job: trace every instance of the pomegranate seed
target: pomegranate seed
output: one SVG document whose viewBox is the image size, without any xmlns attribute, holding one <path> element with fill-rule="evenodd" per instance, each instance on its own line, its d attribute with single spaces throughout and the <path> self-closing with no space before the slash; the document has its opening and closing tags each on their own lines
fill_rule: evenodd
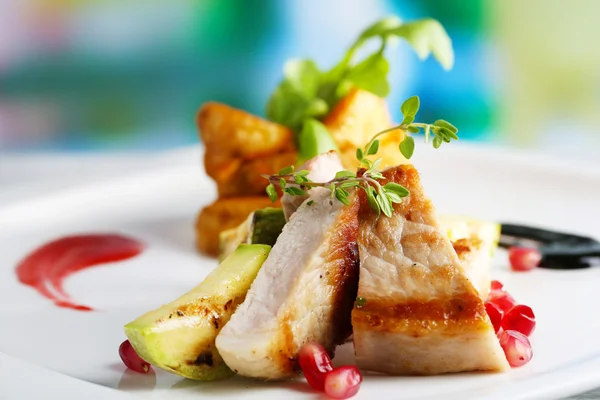
<svg viewBox="0 0 600 400">
<path fill-rule="evenodd" d="M 119 354 L 122 360 L 127 367 L 132 370 L 136 372 L 143 373 L 148 373 L 150 370 L 150 364 L 143 360 L 139 356 L 135 351 L 131 344 L 127 339 L 119 346 Z"/>
<path fill-rule="evenodd" d="M 486 302 L 485 305 L 486 311 L 490 319 L 496 333 L 498 332 L 501 326 L 503 318 L 503 312 L 495 303 Z"/>
<path fill-rule="evenodd" d="M 542 258 L 541 253 L 536 249 L 532 248 L 518 247 L 514 246 L 509 249 L 509 259 L 512 269 L 516 271 L 528 271 L 538 266 Z"/>
<path fill-rule="evenodd" d="M 517 305 L 507 312 L 502 320 L 502 328 L 505 330 L 510 330 L 517 331 L 526 336 L 530 336 L 535 329 L 536 323 L 535 316 L 531 308 L 525 305 Z"/>
<path fill-rule="evenodd" d="M 488 302 L 492 303 L 497 306 L 505 313 L 514 307 L 517 303 L 515 299 L 508 293 L 504 291 L 491 291 L 488 297 Z"/>
<path fill-rule="evenodd" d="M 326 373 L 324 389 L 326 394 L 330 397 L 337 399 L 346 399 L 352 397 L 358 392 L 362 380 L 362 376 L 359 369 L 355 366 L 343 366 Z"/>
<path fill-rule="evenodd" d="M 318 391 L 323 391 L 324 387 L 325 377 L 327 373 L 333 370 L 333 368 L 330 357 L 322 345 L 315 343 L 307 343 L 300 349 L 299 356 L 299 364 L 307 381 L 312 388 Z"/>
<path fill-rule="evenodd" d="M 528 363 L 533 356 L 531 345 L 527 337 L 519 332 L 511 330 L 502 331 L 500 338 L 500 344 L 511 367 L 519 367 Z"/>
<path fill-rule="evenodd" d="M 494 291 L 499 291 L 503 290 L 504 285 L 499 281 L 497 280 L 492 280 L 491 283 L 491 290 Z"/>
</svg>

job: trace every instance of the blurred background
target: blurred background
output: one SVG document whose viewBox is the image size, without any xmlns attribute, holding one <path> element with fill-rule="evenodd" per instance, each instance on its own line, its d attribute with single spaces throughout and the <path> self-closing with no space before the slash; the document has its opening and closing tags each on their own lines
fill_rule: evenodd
<svg viewBox="0 0 600 400">
<path fill-rule="evenodd" d="M 598 50 L 600 1 L 592 0 L 136 0 L 1 0 L 0 5 L 0 150 L 9 152 L 54 151 L 88 152 L 133 150 L 140 151 L 178 147 L 198 143 L 194 119 L 198 107 L 207 100 L 221 101 L 264 116 L 264 103 L 281 77 L 282 64 L 290 57 L 312 57 L 325 69 L 337 61 L 362 28 L 383 16 L 394 13 L 406 20 L 430 16 L 440 20 L 452 38 L 457 59 L 453 71 L 445 72 L 433 59 L 421 63 L 407 45 L 401 42 L 390 51 L 392 91 L 388 104 L 398 121 L 401 100 L 416 93 L 422 100 L 421 119 L 447 118 L 460 128 L 461 139 L 545 151 L 556 155 L 594 158 L 600 149 L 600 54 Z"/>
</svg>

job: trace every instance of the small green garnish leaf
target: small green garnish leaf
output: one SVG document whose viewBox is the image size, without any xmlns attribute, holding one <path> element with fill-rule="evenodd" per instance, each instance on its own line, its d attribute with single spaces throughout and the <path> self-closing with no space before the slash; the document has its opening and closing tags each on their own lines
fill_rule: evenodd
<svg viewBox="0 0 600 400">
<path fill-rule="evenodd" d="M 369 174 L 369 176 L 375 179 L 383 179 L 383 175 L 378 171 L 371 171 Z"/>
<path fill-rule="evenodd" d="M 307 203 L 308 206 L 313 206 L 311 205 L 315 204 L 315 201 L 311 199 L 311 201 L 310 199 Z"/>
<path fill-rule="evenodd" d="M 436 135 L 433 140 L 433 147 L 437 149 L 438 148 L 440 147 L 443 141 L 442 137 L 438 135 Z"/>
<path fill-rule="evenodd" d="M 406 135 L 403 140 L 399 145 L 399 149 L 401 153 L 407 160 L 411 158 L 414 152 L 414 148 L 415 146 L 414 140 L 411 136 L 407 135 Z"/>
<path fill-rule="evenodd" d="M 293 59 L 286 62 L 283 70 L 285 79 L 291 86 L 294 90 L 306 96 L 306 98 L 310 99 L 314 97 L 319 86 L 321 73 L 313 60 L 305 59 Z"/>
<path fill-rule="evenodd" d="M 382 98 L 387 97 L 390 91 L 390 85 L 387 79 L 387 75 L 389 70 L 389 64 L 382 53 L 377 53 L 370 56 L 352 68 L 346 75 L 346 79 L 357 87 L 370 92 Z"/>
<path fill-rule="evenodd" d="M 438 127 L 443 128 L 454 134 L 458 132 L 458 129 L 453 125 L 447 121 L 443 120 L 437 120 L 431 125 Z"/>
<path fill-rule="evenodd" d="M 356 150 L 356 158 L 360 161 L 362 161 L 364 157 L 364 155 L 362 149 L 358 148 Z"/>
<path fill-rule="evenodd" d="M 375 140 L 371 142 L 370 142 L 368 146 L 368 148 L 366 148 L 366 155 L 376 155 L 379 149 L 379 140 Z"/>
<path fill-rule="evenodd" d="M 283 189 L 287 188 L 286 187 L 286 181 L 282 176 L 280 179 L 280 187 Z"/>
<path fill-rule="evenodd" d="M 399 27 L 403 24 L 402 20 L 396 16 L 388 16 L 374 23 L 368 27 L 363 31 L 359 37 L 355 46 L 360 46 L 364 41 L 373 37 L 380 36 L 387 36 L 390 31 Z"/>
<path fill-rule="evenodd" d="M 408 189 L 407 189 L 403 186 L 394 182 L 389 182 L 382 187 L 384 191 L 389 193 L 393 193 L 397 195 L 401 198 L 408 196 L 410 193 Z"/>
<path fill-rule="evenodd" d="M 287 175 L 293 173 L 295 168 L 293 167 L 295 166 L 291 165 L 286 167 L 285 167 L 279 171 L 278 175 Z"/>
<path fill-rule="evenodd" d="M 307 181 L 307 178 L 303 176 L 298 175 L 294 175 L 293 178 L 296 183 L 301 185 Z"/>
<path fill-rule="evenodd" d="M 388 217 L 391 217 L 393 208 L 392 207 L 392 203 L 388 196 L 387 196 L 385 192 L 381 192 L 377 194 L 376 199 L 382 212 Z"/>
<path fill-rule="evenodd" d="M 336 188 L 335 191 L 335 196 L 337 199 L 338 200 L 345 205 L 349 205 L 350 203 L 348 199 L 348 192 L 340 188 Z"/>
<path fill-rule="evenodd" d="M 323 123 L 315 119 L 310 118 L 304 121 L 302 130 L 298 136 L 299 158 L 299 162 L 303 162 L 320 154 L 325 153 L 331 150 L 338 150 L 337 146 Z"/>
<path fill-rule="evenodd" d="M 362 307 L 366 304 L 367 300 L 365 298 L 361 297 L 357 297 L 356 304 L 357 308 L 361 308 Z"/>
<path fill-rule="evenodd" d="M 376 195 L 375 191 L 372 186 L 368 185 L 367 184 L 366 193 L 367 201 L 369 205 L 377 214 L 378 215 L 380 215 L 380 208 L 379 204 L 376 199 Z"/>
<path fill-rule="evenodd" d="M 443 68 L 447 70 L 451 69 L 454 63 L 454 55 L 451 41 L 447 33 L 439 21 L 429 18 L 424 19 L 405 24 L 392 29 L 393 34 L 402 37 L 408 41 L 416 52 L 420 59 L 426 59 L 431 53 L 439 61 Z"/>
<path fill-rule="evenodd" d="M 285 192 L 293 196 L 303 196 L 307 194 L 306 191 L 294 186 L 289 186 L 282 190 Z"/>
<path fill-rule="evenodd" d="M 277 192 L 273 183 L 270 183 L 266 188 L 266 192 L 268 196 L 273 203 L 277 200 L 278 196 Z"/>
<path fill-rule="evenodd" d="M 335 179 L 348 178 L 354 178 L 356 177 L 356 173 L 352 171 L 344 170 L 337 172 L 335 176 Z"/>
<path fill-rule="evenodd" d="M 342 182 L 339 186 L 339 187 L 344 188 L 349 188 L 356 187 L 360 185 L 360 181 L 356 180 L 357 181 L 348 181 Z"/>
<path fill-rule="evenodd" d="M 406 123 L 403 120 L 403 124 L 408 124 L 412 123 L 420 107 L 420 101 L 418 96 L 412 96 L 403 102 L 401 106 L 401 111 L 405 119 L 408 117 L 412 117 L 412 120 L 410 122 Z"/>
</svg>

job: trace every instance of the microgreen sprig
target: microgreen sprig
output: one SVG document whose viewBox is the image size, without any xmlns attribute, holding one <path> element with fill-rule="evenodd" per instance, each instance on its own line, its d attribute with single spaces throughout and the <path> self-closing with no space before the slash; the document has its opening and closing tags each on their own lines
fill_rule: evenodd
<svg viewBox="0 0 600 400">
<path fill-rule="evenodd" d="M 379 146 L 379 137 L 385 134 L 399 130 L 405 133 L 404 138 L 399 147 L 400 151 L 405 158 L 410 159 L 414 152 L 414 139 L 409 135 L 419 133 L 423 130 L 426 144 L 431 142 L 436 149 L 440 147 L 443 142 L 449 143 L 452 140 L 459 140 L 457 135 L 458 129 L 447 121 L 439 119 L 432 124 L 414 122 L 415 118 L 420 106 L 420 101 L 418 96 L 412 96 L 403 103 L 401 107 L 401 111 L 403 115 L 403 121 L 398 125 L 381 131 L 372 137 L 363 149 L 357 149 L 357 158 L 366 168 L 370 167 L 371 161 L 364 156 L 377 153 Z"/>
<path fill-rule="evenodd" d="M 432 141 L 434 148 L 439 148 L 442 143 L 458 139 L 457 133 L 458 129 L 445 120 L 438 120 L 431 124 L 414 122 L 420 105 L 419 96 L 413 96 L 405 101 L 400 108 L 404 118 L 400 125 L 381 131 L 374 135 L 364 147 L 356 149 L 356 157 L 362 169 L 360 174 L 347 170 L 337 172 L 335 178 L 327 182 L 314 182 L 308 178 L 309 171 L 305 170 L 295 171 L 294 166 L 285 167 L 275 175 L 261 175 L 270 181 L 266 189 L 267 194 L 273 202 L 277 200 L 278 194 L 275 186 L 279 186 L 284 193 L 293 196 L 306 196 L 308 190 L 314 187 L 321 187 L 328 188 L 331 192 L 331 196 L 346 205 L 350 204 L 349 195 L 352 188 L 364 190 L 369 206 L 379 215 L 382 211 L 388 218 L 393 214 L 393 203 L 401 203 L 403 198 L 409 195 L 409 190 L 401 185 L 394 182 L 389 182 L 382 185 L 379 181 L 384 178 L 380 167 L 382 158 L 372 160 L 368 158 L 378 153 L 380 145 L 379 137 L 387 133 L 401 131 L 405 136 L 399 146 L 400 151 L 408 160 L 412 157 L 414 150 L 414 140 L 410 134 L 420 133 L 423 129 L 426 143 Z"/>
<path fill-rule="evenodd" d="M 271 95 L 267 104 L 266 115 L 271 120 L 288 127 L 294 132 L 301 162 L 329 150 L 338 150 L 327 128 L 322 122 L 344 96 L 354 88 L 364 90 L 384 98 L 390 93 L 390 85 L 388 75 L 390 69 L 386 54 L 387 47 L 393 38 L 405 40 L 415 51 L 420 59 L 426 59 L 430 54 L 447 70 L 453 66 L 454 56 L 451 41 L 442 25 L 437 20 L 429 18 L 404 23 L 398 17 L 392 16 L 377 21 L 363 30 L 338 63 L 329 69 L 321 69 L 312 59 L 294 59 L 287 61 L 284 67 L 282 80 Z M 374 41 L 379 41 L 379 46 L 370 53 L 364 54 L 365 47 Z"/>
</svg>

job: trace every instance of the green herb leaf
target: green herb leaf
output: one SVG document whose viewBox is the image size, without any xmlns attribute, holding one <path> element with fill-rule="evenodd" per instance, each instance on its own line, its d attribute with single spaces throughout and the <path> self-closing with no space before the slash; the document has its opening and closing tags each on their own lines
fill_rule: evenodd
<svg viewBox="0 0 600 400">
<path fill-rule="evenodd" d="M 336 173 L 335 177 L 336 179 L 349 178 L 354 178 L 356 177 L 356 173 L 352 171 L 347 170 L 343 170 Z"/>
<path fill-rule="evenodd" d="M 369 185 L 367 185 L 365 191 L 367 199 L 369 206 L 378 214 L 376 215 L 380 215 L 380 207 L 375 197 L 376 195 L 375 191 L 373 187 Z"/>
<path fill-rule="evenodd" d="M 366 154 L 369 155 L 375 155 L 378 151 L 380 142 L 378 141 L 380 140 L 373 140 L 375 141 L 371 142 L 369 146 L 366 150 Z"/>
<path fill-rule="evenodd" d="M 458 132 L 458 129 L 453 125 L 447 121 L 443 120 L 436 120 L 433 124 L 433 126 L 443 128 L 454 134 Z"/>
<path fill-rule="evenodd" d="M 414 122 L 415 118 L 415 116 L 411 115 L 405 115 L 401 123 L 401 125 L 409 125 Z M 411 126 L 407 127 L 410 128 L 410 127 Z"/>
<path fill-rule="evenodd" d="M 335 196 L 337 199 L 338 200 L 345 205 L 349 205 L 350 203 L 347 197 L 348 195 L 342 189 L 338 188 L 335 191 Z"/>
<path fill-rule="evenodd" d="M 420 101 L 418 96 L 413 96 L 405 100 L 401 106 L 401 111 L 404 117 L 410 116 L 413 117 L 413 119 L 409 122 L 407 123 L 411 124 L 414 120 L 414 116 L 416 115 L 419 109 L 420 105 Z"/>
<path fill-rule="evenodd" d="M 360 185 L 360 181 L 347 181 L 342 183 L 338 186 L 341 188 L 349 188 L 356 187 Z"/>
<path fill-rule="evenodd" d="M 383 186 L 384 191 L 391 193 L 397 194 L 400 197 L 405 197 L 409 195 L 410 193 L 408 189 L 401 185 L 393 182 L 388 182 L 387 184 Z"/>
<path fill-rule="evenodd" d="M 306 191 L 294 186 L 289 186 L 282 190 L 285 190 L 283 191 L 293 196 L 303 196 L 307 194 Z"/>
<path fill-rule="evenodd" d="M 311 117 L 315 118 L 319 118 L 327 115 L 330 109 L 329 105 L 322 99 L 313 99 L 306 107 L 304 111 L 304 117 L 306 118 Z"/>
<path fill-rule="evenodd" d="M 266 192 L 268 196 L 273 203 L 277 200 L 278 196 L 277 192 L 274 185 L 271 182 L 266 188 Z"/>
<path fill-rule="evenodd" d="M 402 198 L 395 193 L 391 192 L 386 192 L 386 194 L 389 199 L 392 203 L 400 203 L 402 202 Z"/>
<path fill-rule="evenodd" d="M 331 150 L 338 150 L 337 146 L 323 123 L 314 119 L 308 119 L 304 121 L 302 130 L 298 136 L 299 158 L 299 162 L 303 162 L 320 154 L 325 153 Z"/>
<path fill-rule="evenodd" d="M 383 177 L 383 175 L 378 171 L 371 171 L 369 174 L 369 176 L 375 179 L 382 179 Z"/>
<path fill-rule="evenodd" d="M 362 161 L 364 157 L 364 155 L 362 149 L 358 148 L 356 150 L 356 156 L 357 160 Z"/>
<path fill-rule="evenodd" d="M 315 202 L 315 201 L 311 199 L 311 200 L 308 201 L 307 204 L 309 206 L 313 205 Z"/>
<path fill-rule="evenodd" d="M 441 136 L 437 135 L 436 135 L 433 140 L 433 147 L 437 149 L 438 148 L 440 147 L 443 141 Z"/>
<path fill-rule="evenodd" d="M 402 24 L 402 20 L 396 16 L 388 16 L 376 22 L 365 29 L 360 35 L 357 43 L 361 43 L 366 40 L 378 36 L 387 36 L 389 32 L 401 26 Z"/>
<path fill-rule="evenodd" d="M 404 38 L 409 42 L 421 60 L 428 57 L 430 53 L 439 61 L 443 68 L 447 70 L 451 69 L 454 63 L 454 55 L 451 41 L 447 33 L 441 24 L 435 19 L 428 18 L 405 24 L 393 29 L 391 33 Z"/>
<path fill-rule="evenodd" d="M 382 158 L 377 158 L 379 159 L 375 160 L 370 168 L 371 170 L 375 170 L 378 169 L 382 161 Z M 370 171 L 371 173 L 375 171 Z"/>
<path fill-rule="evenodd" d="M 310 99 L 314 97 L 317 91 L 320 81 L 321 73 L 315 63 L 309 59 L 293 59 L 286 62 L 283 70 L 285 79 L 291 86 L 294 90 Z"/>
<path fill-rule="evenodd" d="M 336 186 L 335 183 L 331 183 L 329 187 L 329 188 L 331 192 L 331 197 L 332 199 L 335 195 Z"/>
<path fill-rule="evenodd" d="M 407 135 L 406 135 L 403 140 L 399 145 L 399 149 L 401 153 L 407 160 L 411 158 L 414 152 L 414 148 L 415 146 L 414 140 L 411 136 Z"/>
<path fill-rule="evenodd" d="M 284 178 L 280 178 L 280 186 L 283 190 L 286 186 L 286 180 Z"/>
<path fill-rule="evenodd" d="M 378 193 L 376 197 L 377 202 L 380 206 L 381 210 L 387 217 L 391 217 L 393 208 L 392 207 L 392 203 L 390 199 L 388 197 L 385 192 L 381 193 Z"/>
<path fill-rule="evenodd" d="M 411 133 L 419 133 L 420 131 L 419 127 L 414 126 L 410 125 L 407 128 L 407 130 Z"/>
<path fill-rule="evenodd" d="M 375 53 L 365 59 L 350 69 L 346 75 L 346 79 L 351 82 L 357 87 L 370 92 L 382 98 L 387 97 L 390 91 L 390 86 L 387 77 L 390 65 L 382 53 Z"/>
<path fill-rule="evenodd" d="M 278 175 L 287 175 L 293 173 L 295 168 L 293 167 L 295 166 L 291 165 L 286 167 L 285 167 L 279 171 Z"/>
<path fill-rule="evenodd" d="M 309 175 L 310 171 L 308 170 L 301 170 L 294 173 L 298 176 L 307 177 L 305 176 Z"/>
</svg>

